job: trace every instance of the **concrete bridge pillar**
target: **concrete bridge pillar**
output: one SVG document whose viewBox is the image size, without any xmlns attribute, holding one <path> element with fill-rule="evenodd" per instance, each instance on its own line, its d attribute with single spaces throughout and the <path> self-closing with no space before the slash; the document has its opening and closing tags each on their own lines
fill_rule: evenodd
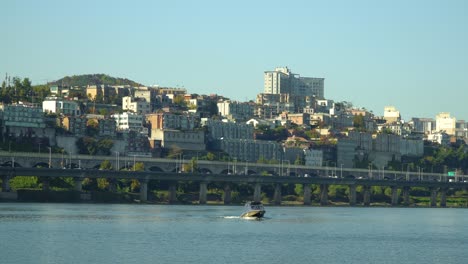
<svg viewBox="0 0 468 264">
<path fill-rule="evenodd" d="M 173 203 L 177 202 L 177 196 L 176 187 L 176 183 L 173 183 L 173 182 L 169 184 L 169 191 L 168 189 L 169 195 L 168 200 L 169 198 L 169 203 Z"/>
<path fill-rule="evenodd" d="M 353 185 L 349 185 L 349 202 L 350 206 L 355 206 L 356 204 L 356 185 L 352 184 Z"/>
<path fill-rule="evenodd" d="M 392 206 L 397 206 L 398 204 L 398 187 L 396 186 L 392 186 L 391 189 L 392 190 L 391 203 Z"/>
<path fill-rule="evenodd" d="M 140 181 L 139 179 L 140 187 L 140 200 L 141 202 L 145 202 L 147 201 L 148 193 L 148 180 L 142 179 Z"/>
<path fill-rule="evenodd" d="M 202 182 L 200 183 L 199 200 L 199 204 L 206 204 L 207 200 L 207 184 L 206 182 Z"/>
<path fill-rule="evenodd" d="M 117 179 L 113 178 L 110 178 L 108 179 L 109 183 L 109 191 L 111 192 L 115 192 L 113 193 L 117 192 Z"/>
<path fill-rule="evenodd" d="M 437 205 L 437 189 L 435 187 L 431 187 L 430 189 L 429 187 L 430 193 L 430 203 L 431 207 L 436 207 Z"/>
<path fill-rule="evenodd" d="M 311 205 L 311 188 L 310 184 L 305 184 L 303 185 L 304 195 L 304 205 Z"/>
<path fill-rule="evenodd" d="M 277 184 L 275 185 L 274 196 L 274 203 L 275 205 L 279 205 L 281 204 L 282 196 L 281 190 L 282 186 L 281 184 Z"/>
<path fill-rule="evenodd" d="M 410 204 L 409 193 L 410 187 L 405 186 L 404 188 L 403 186 L 403 203 L 406 207 L 407 206 Z"/>
<path fill-rule="evenodd" d="M 80 177 L 75 177 L 73 178 L 74 182 L 74 187 L 75 191 L 81 192 L 82 190 L 82 185 L 83 179 Z"/>
<path fill-rule="evenodd" d="M 320 200 L 320 204 L 323 206 L 328 205 L 328 185 L 326 184 L 321 184 L 320 187 L 321 195 Z"/>
<path fill-rule="evenodd" d="M 45 191 L 49 191 L 50 189 L 50 178 L 48 177 L 43 177 L 42 180 L 42 190 Z"/>
<path fill-rule="evenodd" d="M 441 188 L 440 191 L 440 207 L 446 207 L 446 191 L 448 191 L 444 188 Z"/>
<path fill-rule="evenodd" d="M 225 184 L 224 189 L 224 204 L 231 204 L 232 200 L 232 194 L 231 185 L 229 184 Z"/>
<path fill-rule="evenodd" d="M 10 182 L 10 176 L 8 175 L 3 175 L 1 176 L 2 182 L 2 192 L 10 192 L 11 190 L 9 180 Z"/>
<path fill-rule="evenodd" d="M 255 202 L 261 202 L 261 184 L 259 183 L 255 183 L 254 190 L 254 194 L 253 198 Z"/>
<path fill-rule="evenodd" d="M 370 186 L 363 186 L 363 202 L 364 206 L 370 206 L 370 197 L 371 195 L 370 188 L 371 190 Z"/>
</svg>

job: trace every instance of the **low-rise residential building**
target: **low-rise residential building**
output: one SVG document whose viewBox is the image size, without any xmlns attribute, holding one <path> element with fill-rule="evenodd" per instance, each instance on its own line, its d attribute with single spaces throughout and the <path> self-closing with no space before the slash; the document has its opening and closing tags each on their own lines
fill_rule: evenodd
<svg viewBox="0 0 468 264">
<path fill-rule="evenodd" d="M 255 129 L 258 125 L 263 125 L 267 126 L 272 129 L 273 127 L 274 129 L 275 125 L 273 122 L 268 121 L 264 119 L 256 118 L 254 118 L 249 120 L 245 123 L 248 125 L 252 125 Z"/>
<path fill-rule="evenodd" d="M 143 99 L 151 105 L 153 105 L 154 101 L 155 101 L 157 96 L 157 92 L 155 88 L 149 87 L 137 87 L 134 91 L 134 98 L 138 98 Z"/>
<path fill-rule="evenodd" d="M 333 116 L 332 120 L 333 128 L 338 129 L 343 129 L 351 127 L 353 127 L 353 121 L 354 117 L 350 112 L 344 111 L 340 111 L 339 113 Z"/>
<path fill-rule="evenodd" d="M 282 147 L 280 144 L 274 141 L 270 141 L 247 139 L 224 139 L 220 141 L 220 145 L 221 149 L 228 154 L 231 158 L 235 158 L 239 161 L 255 162 L 262 158 L 269 160 L 275 160 L 280 161 L 283 152 Z"/>
<path fill-rule="evenodd" d="M 127 133 L 124 133 L 124 137 L 126 142 L 125 150 L 127 157 L 129 154 L 133 155 L 150 153 L 150 146 L 148 137 L 145 135 L 136 131 L 129 130 Z"/>
<path fill-rule="evenodd" d="M 304 152 L 305 165 L 308 166 L 317 167 L 321 167 L 323 164 L 323 152 L 322 150 L 314 149 L 305 149 Z"/>
<path fill-rule="evenodd" d="M 196 128 L 197 122 L 195 115 L 187 113 L 179 114 L 168 112 L 159 112 L 146 115 L 146 121 L 148 122 L 150 129 L 169 129 L 188 130 L 192 130 Z"/>
<path fill-rule="evenodd" d="M 124 111 L 128 111 L 142 115 L 148 114 L 151 113 L 151 108 L 150 103 L 145 100 L 147 99 L 141 98 L 133 98 L 130 96 L 124 96 L 122 99 L 122 110 Z"/>
<path fill-rule="evenodd" d="M 318 125 L 327 126 L 331 126 L 332 124 L 332 116 L 331 118 L 330 114 L 322 113 L 316 113 L 312 115 L 311 114 L 310 119 L 311 125 L 320 126 Z"/>
<path fill-rule="evenodd" d="M 77 116 L 82 115 L 79 102 L 70 100 L 64 100 L 63 98 L 57 97 L 46 97 L 44 101 L 42 102 L 42 106 L 43 112 L 60 114 L 64 115 Z"/>
<path fill-rule="evenodd" d="M 278 102 L 276 103 L 266 103 L 262 105 L 257 105 L 255 111 L 254 115 L 260 118 L 269 119 L 271 119 L 277 116 L 283 112 L 294 112 L 295 108 L 294 103 L 282 103 Z"/>
<path fill-rule="evenodd" d="M 413 127 L 413 131 L 419 133 L 429 134 L 433 131 L 436 130 L 436 122 L 434 119 L 430 118 L 412 118 L 409 122 Z"/>
<path fill-rule="evenodd" d="M 437 132 L 427 135 L 427 140 L 434 143 L 437 143 L 443 146 L 448 146 L 450 143 L 450 135 L 447 133 L 443 131 L 439 131 L 441 132 Z"/>
<path fill-rule="evenodd" d="M 159 141 L 158 145 L 162 147 L 167 149 L 176 148 L 187 150 L 201 151 L 206 149 L 205 139 L 205 135 L 204 131 L 200 130 L 185 131 L 181 130 L 163 129 L 152 129 L 151 134 L 150 141 Z"/>
<path fill-rule="evenodd" d="M 304 125 L 308 127 L 310 126 L 310 114 L 304 113 L 297 113 L 293 114 L 291 113 L 287 113 L 287 118 L 290 122 L 301 126 Z"/>
<path fill-rule="evenodd" d="M 50 120 L 50 125 L 48 125 L 48 120 L 45 116 L 42 108 L 37 106 L 37 105 L 25 103 L 17 103 L 19 104 L 3 105 L 1 107 L 3 113 L 2 132 L 3 135 L 13 137 L 23 137 L 21 136 L 40 138 L 48 138 L 50 142 L 53 142 L 55 135 L 55 129 L 53 128 L 54 120 Z"/>
<path fill-rule="evenodd" d="M 67 131 L 75 135 L 80 137 L 86 135 L 87 123 L 88 119 L 84 116 L 65 116 L 61 117 L 61 126 Z"/>
<path fill-rule="evenodd" d="M 255 105 L 255 104 L 248 102 L 240 102 L 228 100 L 226 100 L 217 103 L 218 113 L 222 116 L 227 117 L 231 119 L 235 119 L 246 120 L 250 118 L 254 115 Z"/>
<path fill-rule="evenodd" d="M 116 129 L 121 131 L 128 130 L 132 130 L 144 132 L 143 122 L 144 118 L 142 115 L 134 113 L 126 112 L 125 112 L 121 114 L 114 114 L 110 116 L 115 119 L 116 125 Z"/>
<path fill-rule="evenodd" d="M 7 127 L 13 126 L 18 127 L 43 128 L 47 127 L 46 126 L 45 118 L 42 109 L 36 106 L 28 104 L 13 104 L 11 105 L 5 105 L 3 109 L 3 113 L 4 125 Z"/>
<path fill-rule="evenodd" d="M 116 136 L 116 123 L 114 119 L 110 118 L 106 118 L 98 120 L 98 135 L 102 137 L 110 137 L 112 138 Z"/>
<path fill-rule="evenodd" d="M 219 120 L 208 119 L 206 124 L 208 129 L 208 137 L 213 140 L 226 139 L 248 139 L 252 140 L 254 137 L 254 126 L 242 123 L 227 122 L 217 121 Z"/>
</svg>

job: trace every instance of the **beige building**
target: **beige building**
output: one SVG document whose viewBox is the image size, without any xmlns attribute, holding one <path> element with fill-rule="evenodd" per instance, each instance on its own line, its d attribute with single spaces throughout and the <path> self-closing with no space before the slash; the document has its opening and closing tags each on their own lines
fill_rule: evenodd
<svg viewBox="0 0 468 264">
<path fill-rule="evenodd" d="M 387 123 L 391 123 L 400 121 L 401 120 L 401 116 L 399 111 L 393 106 L 387 106 L 385 107 L 384 108 L 384 119 L 385 119 Z"/>
<path fill-rule="evenodd" d="M 449 115 L 451 114 L 447 112 L 443 112 L 436 115 L 436 131 L 439 132 L 444 131 L 449 135 L 455 135 L 456 127 L 456 118 Z"/>
<path fill-rule="evenodd" d="M 205 136 L 204 131 L 187 131 L 164 129 L 152 129 L 151 134 L 150 141 L 160 141 L 159 145 L 164 148 L 178 148 L 188 150 L 202 151 L 206 149 L 205 140 Z"/>
</svg>

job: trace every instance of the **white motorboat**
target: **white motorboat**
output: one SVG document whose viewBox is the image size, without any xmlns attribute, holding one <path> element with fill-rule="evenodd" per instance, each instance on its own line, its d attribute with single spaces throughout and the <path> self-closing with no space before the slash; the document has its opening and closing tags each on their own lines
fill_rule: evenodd
<svg viewBox="0 0 468 264">
<path fill-rule="evenodd" d="M 244 211 L 240 217 L 243 218 L 261 218 L 264 216 L 265 212 L 265 210 L 263 204 L 260 202 L 247 202 L 244 207 Z"/>
</svg>

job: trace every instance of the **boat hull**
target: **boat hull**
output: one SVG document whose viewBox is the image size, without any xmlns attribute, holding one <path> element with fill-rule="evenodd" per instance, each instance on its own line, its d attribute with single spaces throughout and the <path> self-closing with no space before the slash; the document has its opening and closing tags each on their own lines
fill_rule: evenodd
<svg viewBox="0 0 468 264">
<path fill-rule="evenodd" d="M 246 212 L 241 215 L 241 218 L 262 218 L 264 216 L 265 212 L 264 210 L 253 210 Z"/>
</svg>

